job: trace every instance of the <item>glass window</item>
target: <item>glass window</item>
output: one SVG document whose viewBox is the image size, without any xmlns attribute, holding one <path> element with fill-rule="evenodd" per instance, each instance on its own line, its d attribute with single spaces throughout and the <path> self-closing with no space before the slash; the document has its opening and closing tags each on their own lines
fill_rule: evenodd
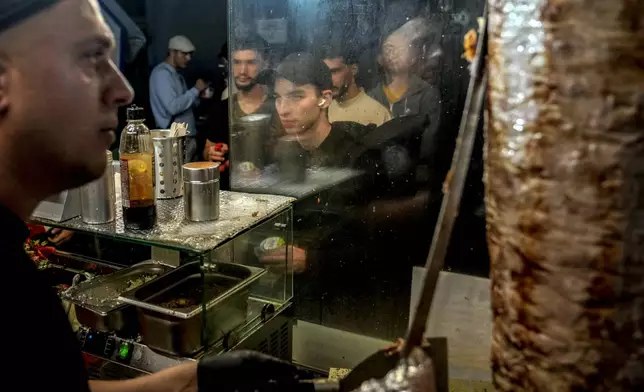
<svg viewBox="0 0 644 392">
<path fill-rule="evenodd" d="M 230 148 L 230 185 L 233 190 L 282 194 L 296 197 L 294 212 L 294 257 L 300 266 L 295 279 L 296 314 L 299 319 L 388 340 L 403 335 L 408 322 L 411 274 L 412 266 L 425 264 L 442 196 L 442 186 L 450 165 L 468 80 L 467 62 L 462 59 L 464 33 L 476 25 L 476 16 L 482 12 L 483 1 L 440 1 L 294 0 L 243 0 L 230 3 L 228 105 L 229 137 L 211 142 L 226 142 Z M 482 208 L 481 156 L 475 158 L 448 263 L 448 268 L 486 275 L 487 266 Z"/>
<path fill-rule="evenodd" d="M 221 188 L 247 192 L 280 194 L 295 197 L 293 216 L 294 299 L 297 319 L 389 340 L 404 335 L 408 322 L 412 267 L 425 264 L 443 193 L 443 184 L 450 166 L 469 79 L 468 64 L 463 57 L 463 37 L 483 12 L 484 0 L 240 0 L 225 2 L 207 1 L 146 0 L 145 7 L 125 7 L 148 38 L 147 48 L 123 68 L 137 90 L 136 104 L 149 108 L 148 121 L 151 128 L 166 127 L 158 118 L 190 123 L 196 141 L 189 159 L 221 161 L 223 167 Z M 487 276 L 488 268 L 483 202 L 481 134 L 473 157 L 460 213 L 445 267 L 458 272 Z M 184 110 L 167 117 L 155 115 L 154 95 L 158 89 L 149 73 L 169 63 L 178 75 L 172 79 L 192 95 Z M 170 38 L 182 34 L 190 44 L 169 49 Z"/>
</svg>

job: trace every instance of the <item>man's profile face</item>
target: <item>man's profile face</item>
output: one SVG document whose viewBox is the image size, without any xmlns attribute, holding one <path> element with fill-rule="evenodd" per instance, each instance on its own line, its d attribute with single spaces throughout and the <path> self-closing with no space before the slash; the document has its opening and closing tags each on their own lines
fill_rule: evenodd
<svg viewBox="0 0 644 392">
<path fill-rule="evenodd" d="M 190 62 L 192 58 L 192 53 L 190 52 L 184 52 L 176 50 L 172 50 L 171 55 L 173 58 L 174 63 L 179 69 L 183 69 L 187 68 L 187 67 Z"/>
<path fill-rule="evenodd" d="M 234 51 L 232 55 L 233 59 L 232 66 L 234 80 L 237 88 L 243 91 L 249 91 L 256 83 L 256 79 L 262 67 L 262 60 L 257 51 L 250 49 L 248 50 L 240 50 Z"/>
<path fill-rule="evenodd" d="M 0 35 L 1 64 L 0 77 L 0 140 L 19 172 L 30 177 L 39 191 L 52 193 L 79 186 L 102 175 L 106 167 L 105 152 L 115 140 L 115 129 L 118 125 L 117 110 L 119 106 L 130 103 L 133 97 L 130 86 L 112 62 L 113 35 L 101 18 L 96 0 L 65 0 Z"/>
<path fill-rule="evenodd" d="M 323 107 L 329 105 L 320 105 L 322 97 L 314 86 L 310 84 L 299 86 L 285 79 L 278 78 L 275 85 L 276 105 L 276 109 L 285 130 L 288 134 L 304 134 L 312 128 L 317 122 L 320 116 L 324 115 Z"/>
<path fill-rule="evenodd" d="M 324 62 L 329 68 L 331 72 L 333 84 L 333 99 L 344 97 L 349 87 L 355 83 L 355 75 L 356 67 L 347 65 L 342 57 L 338 57 L 334 58 L 328 58 L 323 60 Z"/>
</svg>

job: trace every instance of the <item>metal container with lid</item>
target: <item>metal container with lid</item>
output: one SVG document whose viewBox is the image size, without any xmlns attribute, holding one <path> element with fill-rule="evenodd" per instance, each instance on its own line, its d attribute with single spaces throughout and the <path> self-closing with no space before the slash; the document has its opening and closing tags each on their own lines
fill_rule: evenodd
<svg viewBox="0 0 644 392">
<path fill-rule="evenodd" d="M 296 136 L 292 135 L 287 135 L 278 139 L 276 151 L 280 178 L 281 181 L 292 183 L 302 183 L 306 181 L 307 175 L 306 169 L 308 162 L 308 153 L 301 146 Z"/>
<path fill-rule="evenodd" d="M 72 287 L 63 293 L 62 297 L 76 306 L 76 317 L 83 326 L 102 332 L 119 332 L 138 333 L 138 322 L 135 309 L 131 308 L 126 304 L 119 300 L 119 296 L 123 293 L 133 289 L 159 277 L 172 270 L 172 267 L 155 261 L 145 261 L 128 268 L 117 271 L 109 275 L 104 275 Z"/>
<path fill-rule="evenodd" d="M 233 167 L 249 167 L 263 169 L 265 165 L 265 145 L 272 116 L 268 114 L 252 114 L 240 118 L 233 126 L 233 131 L 231 135 L 233 150 Z"/>
<path fill-rule="evenodd" d="M 185 136 L 173 136 L 172 130 L 161 130 L 157 129 L 151 131 L 154 146 L 155 160 L 155 177 L 156 185 L 155 187 L 157 199 L 168 199 L 180 197 L 184 194 L 184 185 L 181 167 L 182 168 L 184 162 Z"/>
<path fill-rule="evenodd" d="M 184 198 L 184 209 L 186 219 L 198 222 L 215 220 L 219 218 L 219 208 L 220 200 L 219 196 L 220 186 L 220 164 L 212 162 L 195 162 L 183 164 Z"/>
<path fill-rule="evenodd" d="M 228 263 L 211 263 L 203 264 L 197 261 L 183 265 L 160 277 L 122 294 L 119 298 L 122 302 L 135 306 L 139 315 L 142 342 L 152 349 L 176 356 L 190 356 L 211 345 L 245 322 L 248 314 L 248 300 L 252 286 L 267 272 L 261 268 Z"/>
<path fill-rule="evenodd" d="M 114 178 L 112 161 L 113 161 L 112 151 L 105 151 L 106 163 L 106 168 L 104 174 L 98 179 L 82 186 L 80 191 L 81 207 L 81 217 L 83 222 L 89 224 L 102 224 L 112 222 L 116 216 L 116 199 Z"/>
</svg>

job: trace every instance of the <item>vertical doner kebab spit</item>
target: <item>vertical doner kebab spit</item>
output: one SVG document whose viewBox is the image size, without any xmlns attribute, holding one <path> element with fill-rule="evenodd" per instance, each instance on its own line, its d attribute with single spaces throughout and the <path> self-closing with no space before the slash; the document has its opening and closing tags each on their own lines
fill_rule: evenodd
<svg viewBox="0 0 644 392">
<path fill-rule="evenodd" d="M 493 324 L 492 363 L 494 382 L 497 391 L 644 391 L 644 190 L 644 2 L 629 0 L 489 0 L 489 63 L 490 77 L 487 122 L 485 174 L 488 239 L 491 261 Z"/>
</svg>

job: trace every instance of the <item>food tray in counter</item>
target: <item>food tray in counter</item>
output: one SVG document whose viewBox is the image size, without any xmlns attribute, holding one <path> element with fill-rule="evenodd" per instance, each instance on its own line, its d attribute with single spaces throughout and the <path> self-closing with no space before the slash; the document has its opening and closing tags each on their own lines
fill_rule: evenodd
<svg viewBox="0 0 644 392">
<path fill-rule="evenodd" d="M 264 269 L 237 264 L 225 263 L 210 263 L 202 265 L 198 262 L 192 262 L 178 268 L 159 278 L 121 295 L 121 300 L 137 308 L 141 328 L 140 332 L 143 342 L 153 349 L 173 355 L 192 355 L 246 321 L 248 302 L 251 285 L 265 273 Z"/>
<path fill-rule="evenodd" d="M 61 298 L 65 291 L 79 283 L 91 280 L 99 276 L 106 275 L 119 270 L 118 267 L 108 265 L 96 260 L 82 256 L 74 255 L 57 250 L 54 254 L 48 256 L 48 259 L 39 261 L 38 270 L 40 275 L 48 285 L 54 288 Z"/>
<path fill-rule="evenodd" d="M 185 219 L 184 212 L 183 198 L 163 200 L 157 200 L 157 223 L 153 229 L 147 230 L 129 230 L 124 227 L 119 186 L 120 180 L 117 180 L 116 217 L 115 222 L 94 225 L 85 223 L 78 217 L 62 222 L 56 222 L 41 218 L 32 217 L 32 221 L 47 226 L 59 227 L 106 237 L 148 245 L 202 254 L 211 250 L 242 232 L 256 225 L 288 208 L 295 199 L 290 197 L 273 195 L 254 194 L 225 191 L 220 191 L 220 216 L 218 220 L 206 222 L 190 222 Z"/>
<path fill-rule="evenodd" d="M 136 330 L 136 315 L 134 311 L 128 316 L 124 310 L 127 305 L 119 299 L 120 294 L 134 289 L 148 282 L 158 278 L 171 271 L 173 267 L 154 261 L 146 261 L 108 275 L 101 276 L 74 286 L 62 293 L 62 297 L 75 305 L 78 321 L 83 325 L 99 331 L 122 331 L 128 326 Z"/>
</svg>

